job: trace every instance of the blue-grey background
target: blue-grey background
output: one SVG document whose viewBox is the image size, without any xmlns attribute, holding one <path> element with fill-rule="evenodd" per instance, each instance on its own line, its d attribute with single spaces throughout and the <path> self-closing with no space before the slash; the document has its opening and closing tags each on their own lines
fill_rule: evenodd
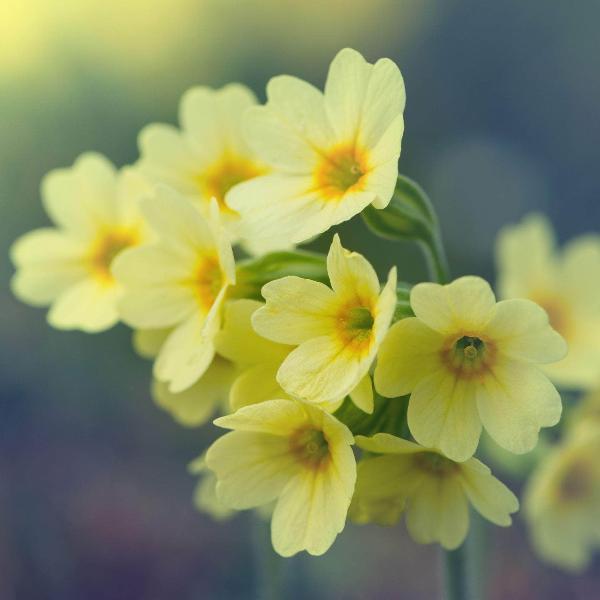
<svg viewBox="0 0 600 600">
<path fill-rule="evenodd" d="M 150 121 L 175 122 L 178 100 L 184 89 L 197 84 L 219 86 L 236 79 L 249 85 L 262 97 L 267 78 L 285 71 L 322 86 L 330 59 L 343 46 L 354 46 L 372 60 L 385 55 L 400 64 L 407 86 L 406 130 L 400 168 L 425 186 L 439 212 L 454 274 L 473 273 L 493 278 L 493 239 L 499 227 L 534 209 L 548 212 L 562 240 L 599 227 L 600 72 L 598 68 L 600 3 L 592 1 L 360 0 L 329 1 L 139 0 L 64 0 L 3 0 L 0 10 L 0 592 L 1 600 L 59 599 L 64 600 L 252 598 L 255 580 L 252 524 L 244 515 L 220 525 L 194 511 L 190 500 L 194 484 L 185 467 L 215 435 L 212 425 L 200 430 L 182 430 L 154 405 L 148 395 L 149 365 L 134 355 L 124 326 L 96 336 L 54 331 L 46 325 L 44 311 L 19 304 L 9 293 L 9 245 L 19 234 L 48 223 L 39 202 L 38 183 L 47 170 L 70 165 L 81 151 L 100 150 L 120 166 L 136 160 L 136 134 Z M 349 599 L 380 598 L 431 599 L 440 592 L 438 549 L 413 545 L 402 526 L 391 529 L 349 526 L 326 556 L 289 563 L 302 585 L 295 587 L 297 597 Z M 536 561 L 519 517 L 510 530 L 490 529 L 489 599 L 588 599 L 600 596 L 599 561 L 580 577 L 567 576 Z M 367 253 L 382 271 L 395 262 L 403 279 L 415 281 L 425 276 L 421 259 L 414 247 L 374 241 L 358 221 L 342 228 L 344 245 Z M 317 247 L 327 247 L 330 234 Z"/>
</svg>

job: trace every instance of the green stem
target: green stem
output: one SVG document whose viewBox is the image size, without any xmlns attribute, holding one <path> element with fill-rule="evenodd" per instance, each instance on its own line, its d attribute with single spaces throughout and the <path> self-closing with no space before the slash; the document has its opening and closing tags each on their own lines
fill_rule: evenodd
<svg viewBox="0 0 600 600">
<path fill-rule="evenodd" d="M 444 550 L 444 557 L 445 593 L 444 600 L 470 600 L 470 590 L 468 589 L 466 572 L 467 566 L 467 546 L 464 542 L 463 545 L 455 550 Z"/>
<path fill-rule="evenodd" d="M 445 250 L 441 239 L 441 235 L 438 228 L 428 241 L 421 241 L 420 245 L 426 258 L 427 264 L 431 279 L 435 282 L 444 284 L 449 282 L 450 276 Z"/>
<path fill-rule="evenodd" d="M 274 552 L 271 542 L 269 524 L 257 514 L 251 515 L 253 534 L 253 552 L 256 563 L 255 575 L 256 579 L 256 600 L 279 600 L 286 597 L 286 589 L 287 569 L 286 560 Z"/>
</svg>

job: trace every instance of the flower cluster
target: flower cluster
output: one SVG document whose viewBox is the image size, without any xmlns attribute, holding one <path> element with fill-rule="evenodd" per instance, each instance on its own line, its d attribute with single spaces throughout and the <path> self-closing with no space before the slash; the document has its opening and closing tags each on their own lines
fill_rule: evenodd
<svg viewBox="0 0 600 600">
<path fill-rule="evenodd" d="M 264 507 L 271 514 L 273 547 L 284 557 L 303 551 L 319 556 L 330 547 L 348 519 L 392 525 L 405 515 L 409 534 L 419 543 L 438 542 L 448 550 L 460 546 L 469 528 L 469 504 L 489 521 L 505 527 L 518 507 L 517 498 L 475 456 L 483 428 L 503 449 L 521 455 L 534 449 L 540 429 L 558 423 L 562 400 L 548 377 L 566 352 L 565 338 L 585 338 L 560 311 L 549 286 L 524 294 L 519 278 L 533 285 L 515 239 L 507 239 L 502 255 L 514 268 L 500 286 L 507 299 L 498 301 L 486 281 L 473 275 L 450 282 L 398 283 L 396 266 L 382 282 L 368 259 L 343 247 L 339 235 L 333 235 L 327 257 L 293 248 L 360 214 L 378 235 L 420 240 L 434 255 L 440 244 L 436 217 L 419 188 L 398 174 L 405 99 L 404 83 L 397 65 L 385 58 L 372 65 L 354 50 L 344 49 L 333 59 L 323 92 L 298 78 L 280 75 L 269 82 L 264 106 L 242 85 L 188 90 L 181 101 L 180 128 L 151 124 L 139 135 L 140 161 L 118 172 L 100 155 L 83 155 L 71 169 L 50 173 L 41 187 L 45 206 L 56 227 L 29 232 L 13 246 L 14 293 L 28 303 L 50 306 L 48 321 L 57 328 L 100 332 L 120 320 L 134 329 L 134 346 L 140 354 L 154 360 L 152 389 L 155 402 L 184 426 L 200 426 L 219 411 L 215 424 L 228 430 L 189 468 L 202 478 L 196 494 L 196 505 L 222 519 L 236 510 Z M 571 366 L 559 363 L 565 377 L 589 379 L 588 370 L 577 361 Z M 574 249 L 573 265 L 588 248 Z M 439 255 L 435 279 L 444 269 Z"/>
</svg>

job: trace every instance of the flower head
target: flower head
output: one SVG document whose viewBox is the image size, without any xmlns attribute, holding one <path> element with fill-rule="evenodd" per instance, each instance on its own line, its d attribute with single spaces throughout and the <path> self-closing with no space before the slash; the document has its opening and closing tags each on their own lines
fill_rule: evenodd
<svg viewBox="0 0 600 600">
<path fill-rule="evenodd" d="M 375 374 L 375 388 L 387 398 L 411 394 L 408 410 L 408 423 L 415 440 L 425 446 L 438 448 L 452 460 L 463 461 L 472 456 L 478 444 L 482 425 L 499 445 L 515 453 L 529 452 L 535 446 L 540 428 L 557 424 L 561 413 L 560 395 L 536 365 L 560 360 L 566 353 L 565 340 L 550 326 L 546 312 L 531 301 L 518 299 L 496 302 L 493 292 L 485 281 L 476 277 L 462 277 L 447 285 L 424 283 L 416 285 L 411 292 L 411 305 L 416 316 L 404 319 L 393 325 L 381 347 Z"/>
<path fill-rule="evenodd" d="M 382 455 L 364 459 L 359 463 L 356 489 L 350 512 L 351 519 L 359 523 L 374 522 L 387 525 L 395 524 L 406 512 L 406 524 L 409 532 L 415 541 L 422 543 L 439 542 L 445 549 L 453 549 L 459 546 L 465 538 L 469 527 L 468 503 L 472 505 L 482 516 L 500 526 L 507 526 L 511 524 L 510 514 L 518 510 L 518 500 L 508 488 L 492 475 L 489 469 L 474 457 L 462 463 L 452 461 L 435 449 L 426 448 L 389 434 L 381 433 L 369 438 L 357 435 L 356 442 L 362 449 Z"/>
<path fill-rule="evenodd" d="M 351 432 L 332 416 L 316 407 L 293 400 L 270 400 L 239 409 L 236 413 L 217 419 L 214 424 L 234 430 L 220 438 L 209 448 L 206 457 L 207 465 L 217 476 L 217 498 L 225 505 L 238 510 L 257 507 L 276 501 L 271 524 L 273 548 L 283 556 L 290 556 L 304 550 L 314 555 L 321 555 L 329 548 L 344 526 L 356 478 L 356 465 L 351 446 L 353 439 Z"/>
<path fill-rule="evenodd" d="M 158 188 L 155 196 L 146 200 L 142 208 L 143 214 L 156 235 L 156 241 L 124 252 L 113 264 L 113 273 L 125 291 L 118 307 L 124 321 L 134 327 L 146 329 L 171 328 L 171 332 L 162 346 L 154 364 L 154 375 L 159 381 L 168 382 L 170 391 L 176 393 L 187 389 L 203 375 L 213 358 L 215 351 L 214 340 L 221 326 L 222 305 L 229 287 L 235 280 L 234 260 L 227 236 L 218 221 L 217 207 L 213 204 L 213 214 L 207 219 L 189 202 L 167 188 Z"/>
<path fill-rule="evenodd" d="M 216 199 L 223 219 L 231 233 L 235 233 L 239 217 L 227 204 L 228 195 L 237 184 L 263 174 L 268 170 L 249 148 L 241 131 L 241 119 L 246 109 L 256 104 L 256 99 L 250 90 L 240 84 L 230 84 L 218 90 L 198 86 L 187 91 L 181 99 L 179 115 L 181 130 L 165 124 L 150 124 L 142 130 L 139 137 L 140 159 L 137 165 L 141 172 L 155 183 L 168 185 L 190 200 L 204 212 L 208 210 L 212 198 Z"/>
<path fill-rule="evenodd" d="M 339 52 L 330 66 L 324 93 L 302 80 L 289 76 L 279 76 L 271 79 L 267 87 L 268 104 L 247 110 L 245 125 L 248 139 L 258 156 L 271 167 L 272 172 L 241 184 L 231 191 L 226 203 L 243 216 L 241 235 L 250 239 L 261 239 L 264 244 L 278 246 L 303 242 L 339 223 L 349 219 L 371 204 L 383 209 L 391 199 L 398 174 L 397 167 L 403 131 L 403 113 L 405 98 L 403 79 L 397 66 L 389 59 L 381 59 L 374 65 L 369 63 L 357 52 L 348 48 Z"/>
<path fill-rule="evenodd" d="M 388 329 L 396 304 L 396 269 L 391 271 L 383 291 L 374 270 L 362 255 L 344 250 L 337 235 L 333 239 L 327 260 L 327 268 L 332 288 L 321 283 L 297 277 L 286 277 L 266 284 L 262 291 L 267 304 L 253 315 L 252 323 L 257 332 L 268 339 L 284 344 L 298 345 L 285 359 L 278 370 L 277 379 L 286 392 L 309 402 L 324 403 L 337 401 L 352 393 L 353 401 L 367 412 L 372 412 L 373 401 L 369 370 L 380 344 Z"/>
<path fill-rule="evenodd" d="M 150 193 L 151 189 L 142 176 L 127 168 L 118 173 L 112 164 L 101 155 L 89 153 L 80 156 L 71 168 L 52 171 L 43 180 L 42 193 L 45 209 L 56 226 L 35 230 L 26 234 L 16 241 L 11 250 L 11 255 L 17 271 L 12 281 L 12 290 L 18 298 L 35 306 L 50 306 L 48 322 L 58 329 L 80 329 L 87 332 L 97 332 L 113 326 L 118 320 L 117 301 L 121 294 L 121 287 L 111 274 L 111 263 L 122 250 L 136 245 L 147 239 L 148 233 L 138 209 L 141 198 Z"/>
<path fill-rule="evenodd" d="M 588 564 L 592 550 L 600 548 L 600 463 L 598 459 L 600 452 L 600 427 L 579 429 L 576 435 L 570 436 L 560 445 L 554 448 L 532 475 L 525 492 L 524 502 L 525 512 L 530 528 L 534 546 L 541 557 L 564 568 L 576 571 L 581 570 Z"/>
<path fill-rule="evenodd" d="M 586 235 L 578 237 L 566 245 L 562 252 L 557 251 L 552 228 L 547 219 L 541 215 L 532 214 L 525 218 L 520 224 L 503 228 L 497 239 L 497 258 L 499 277 L 499 293 L 504 298 L 529 298 L 544 308 L 548 314 L 552 325 L 565 339 L 569 346 L 569 353 L 562 361 L 544 366 L 544 370 L 553 381 L 562 386 L 591 389 L 600 386 L 600 235 Z"/>
</svg>

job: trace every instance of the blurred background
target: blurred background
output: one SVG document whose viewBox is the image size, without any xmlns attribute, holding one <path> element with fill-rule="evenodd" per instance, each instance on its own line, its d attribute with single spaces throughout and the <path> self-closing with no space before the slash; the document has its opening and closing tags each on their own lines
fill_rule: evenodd
<svg viewBox="0 0 600 600">
<path fill-rule="evenodd" d="M 107 154 L 118 166 L 136 161 L 136 132 L 151 121 L 176 122 L 178 99 L 188 87 L 240 81 L 252 87 L 262 100 L 268 78 L 286 72 L 322 86 L 331 57 L 343 46 L 355 47 L 371 61 L 384 55 L 398 62 L 407 83 L 406 130 L 399 170 L 424 185 L 439 212 L 454 274 L 474 273 L 493 279 L 493 238 L 500 227 L 535 209 L 548 213 L 562 240 L 600 226 L 600 179 L 598 175 L 600 84 L 598 24 L 600 3 L 534 0 L 482 3 L 476 0 L 262 0 L 1 0 L 0 17 L 0 599 L 145 599 L 251 598 L 255 579 L 251 521 L 246 514 L 220 525 L 194 510 L 191 500 L 195 482 L 185 468 L 216 435 L 211 425 L 199 430 L 183 430 L 151 402 L 148 392 L 150 365 L 134 355 L 124 326 L 96 336 L 50 330 L 44 312 L 19 304 L 9 293 L 9 246 L 18 235 L 48 223 L 39 200 L 39 180 L 50 169 L 71 165 L 78 154 L 89 149 Z M 298 597 L 349 599 L 382 598 L 431 599 L 439 593 L 438 549 L 412 544 L 402 526 L 390 529 L 349 526 L 325 557 L 293 559 Z M 576 578 L 539 563 L 532 552 L 520 517 L 512 529 L 490 528 L 489 599 L 600 598 L 600 560 Z M 396 262 L 402 279 L 416 281 L 425 276 L 421 257 L 411 245 L 392 246 L 371 239 L 359 220 L 343 228 L 344 245 L 368 253 L 382 271 Z"/>
</svg>

